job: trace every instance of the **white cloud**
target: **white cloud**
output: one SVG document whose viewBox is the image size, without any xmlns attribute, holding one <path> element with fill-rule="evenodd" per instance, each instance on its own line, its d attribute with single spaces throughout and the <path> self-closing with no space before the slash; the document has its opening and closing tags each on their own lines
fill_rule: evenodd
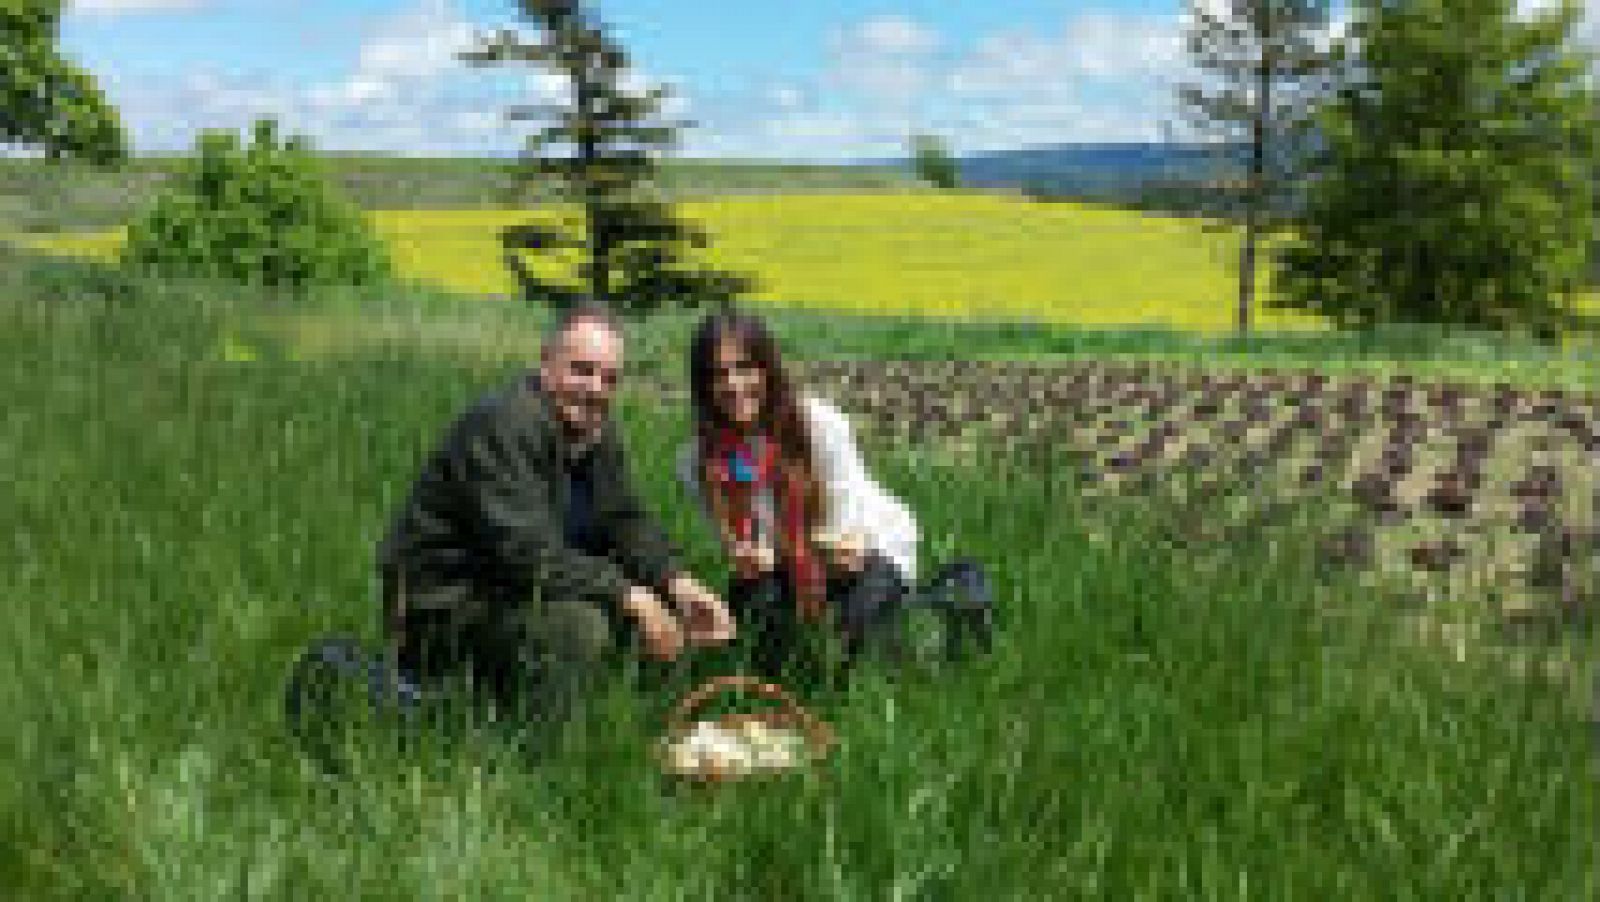
<svg viewBox="0 0 1600 902">
<path fill-rule="evenodd" d="M 1184 14 L 1130 14 L 1101 8 L 1072 14 L 1052 30 L 1004 29 L 979 36 L 969 46 L 948 51 L 934 30 L 903 16 L 871 18 L 833 33 L 829 42 L 830 65 L 818 80 L 815 101 L 802 106 L 798 95 L 770 89 L 750 108 L 766 115 L 755 123 L 728 122 L 715 143 L 782 150 L 785 157 L 821 160 L 902 155 L 911 131 L 933 131 L 947 136 L 955 152 L 964 153 L 1033 144 L 1162 140 L 1164 124 L 1176 121 L 1175 85 L 1193 77 L 1183 43 Z M 1226 0 L 1205 0 L 1210 7 L 1221 8 Z"/>
<path fill-rule="evenodd" d="M 1027 144 L 1158 140 L 1161 121 L 1171 116 L 1173 85 L 1187 68 L 1178 16 L 1089 11 L 1070 17 L 1054 34 L 1012 29 L 987 35 L 949 69 L 941 83 L 946 94 L 959 100 L 961 129 L 951 129 L 953 146 L 959 153 Z"/>
<path fill-rule="evenodd" d="M 801 91 L 790 85 L 781 85 L 770 89 L 767 93 L 767 99 L 781 109 L 790 110 L 797 108 L 804 102 L 804 96 Z"/>
<path fill-rule="evenodd" d="M 673 89 L 661 112 L 666 119 L 693 119 L 698 125 L 681 134 L 679 152 L 688 156 L 746 156 L 818 161 L 902 155 L 912 131 L 943 133 L 958 153 L 1046 143 L 1161 140 L 1163 124 L 1175 121 L 1174 84 L 1194 77 L 1182 48 L 1183 13 L 1138 14 L 1101 10 L 1079 12 L 1048 31 L 1011 29 L 982 34 L 967 46 L 953 47 L 930 25 L 904 15 L 877 15 L 834 30 L 824 42 L 825 69 L 804 81 L 679 83 L 630 69 L 623 86 L 636 92 L 662 82 Z M 187 149 L 198 127 L 245 128 L 256 115 L 278 115 L 285 131 L 308 134 L 319 148 L 424 154 L 514 154 L 537 123 L 507 122 L 503 113 L 511 103 L 564 103 L 568 96 L 564 75 L 527 66 L 470 67 L 455 55 L 476 43 L 475 31 L 454 0 L 413 0 L 374 25 L 351 53 L 351 68 L 339 78 L 312 84 L 291 83 L 275 73 L 195 72 L 161 81 L 123 82 L 108 73 L 107 90 L 126 113 L 140 149 Z M 199 5 L 206 0 L 97 1 L 74 8 Z M 1588 0 L 1587 35 L 1600 39 L 1600 0 Z M 1349 22 L 1343 7 L 1336 11 L 1335 31 Z M 1529 9 L 1554 0 L 1522 0 Z"/>
<path fill-rule="evenodd" d="M 901 104 L 912 103 L 925 94 L 933 86 L 933 77 L 927 69 L 912 63 L 886 60 L 880 60 L 873 63 L 835 69 L 826 78 L 826 86 L 866 98 Z"/>
<path fill-rule="evenodd" d="M 774 139 L 797 139 L 804 141 L 815 139 L 826 139 L 831 140 L 859 138 L 860 123 L 856 118 L 843 113 L 826 111 L 790 116 L 769 121 L 763 131 L 765 136 Z"/>
<path fill-rule="evenodd" d="M 1112 79 L 1158 77 L 1170 74 L 1183 60 L 1181 34 L 1175 22 L 1169 16 L 1146 16 L 1099 12 L 1088 12 L 1071 19 L 1059 44 L 1070 52 L 1067 56 L 1069 72 L 1081 76 Z"/>
<path fill-rule="evenodd" d="M 457 13 L 451 0 L 419 0 L 416 6 L 384 21 L 359 49 L 357 63 L 357 77 L 393 81 L 430 78 L 445 70 L 462 66 L 456 55 L 475 44 L 473 26 Z"/>
<path fill-rule="evenodd" d="M 452 0 L 417 0 L 411 5 L 377 22 L 355 50 L 352 69 L 342 78 L 308 84 L 289 81 L 275 72 L 257 73 L 204 69 L 177 76 L 119 79 L 109 73 L 105 88 L 132 128 L 138 150 L 166 152 L 189 149 L 200 129 L 246 130 L 258 116 L 277 116 L 282 132 L 308 135 L 316 147 L 332 150 L 434 155 L 469 154 L 514 155 L 538 123 L 507 121 L 505 114 L 511 104 L 564 103 L 568 98 L 566 77 L 547 69 L 516 65 L 472 67 L 456 55 L 478 44 L 478 33 Z M 662 116 L 682 119 L 691 107 L 690 99 L 675 92 L 662 104 Z M 639 91 L 656 83 L 646 72 L 630 71 L 625 85 Z"/>
<path fill-rule="evenodd" d="M 865 20 L 834 38 L 846 48 L 887 55 L 912 55 L 926 53 L 936 48 L 939 42 L 937 34 L 930 28 L 906 16 L 900 15 L 880 15 Z"/>
<path fill-rule="evenodd" d="M 824 87 L 886 104 L 901 105 L 912 103 L 931 88 L 936 76 L 931 53 L 941 44 L 938 35 L 930 28 L 906 16 L 884 15 L 866 19 L 851 26 L 833 31 L 828 38 L 829 65 L 823 78 Z"/>
<path fill-rule="evenodd" d="M 66 7 L 67 12 L 104 17 L 138 13 L 192 10 L 207 4 L 208 0 L 70 0 Z"/>
<path fill-rule="evenodd" d="M 693 115 L 694 107 L 690 96 L 674 85 L 674 90 L 663 99 L 656 114 L 658 118 L 669 121 L 674 121 L 687 118 Z"/>
<path fill-rule="evenodd" d="M 1175 17 L 1094 12 L 1071 17 L 1054 35 L 1014 29 L 984 36 L 969 48 L 946 51 L 934 30 L 905 16 L 879 16 L 836 31 L 827 40 L 828 65 L 810 92 L 789 84 L 769 86 L 708 123 L 707 133 L 686 135 L 685 147 L 709 155 L 722 153 L 817 161 L 904 155 L 911 133 L 928 130 L 946 135 L 957 153 L 1041 143 L 1155 139 L 1170 90 L 1169 81 L 1182 57 Z"/>
<path fill-rule="evenodd" d="M 994 33 L 981 40 L 973 52 L 949 73 L 947 87 L 958 94 L 978 96 L 989 94 L 1004 95 L 1018 88 L 1039 87 L 1059 78 L 1064 73 L 1066 48 L 1061 47 L 1039 35 L 1024 31 Z"/>
</svg>

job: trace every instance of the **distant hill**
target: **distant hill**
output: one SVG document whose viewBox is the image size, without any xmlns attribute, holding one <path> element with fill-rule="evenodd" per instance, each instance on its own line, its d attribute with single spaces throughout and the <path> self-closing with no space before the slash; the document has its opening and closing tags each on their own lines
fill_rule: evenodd
<svg viewBox="0 0 1600 902">
<path fill-rule="evenodd" d="M 1130 142 L 1046 145 L 964 155 L 956 159 L 963 188 L 1014 191 L 1045 200 L 1092 200 L 1178 216 L 1199 215 L 1206 206 L 1210 187 L 1216 180 L 1239 177 L 1239 166 L 1228 167 L 1221 158 L 1224 147 L 1200 144 Z M 1596 221 L 1586 273 L 1587 284 L 1600 286 L 1600 217 Z M 883 171 L 915 172 L 910 158 L 864 161 L 859 165 Z"/>
<path fill-rule="evenodd" d="M 1146 183 L 1162 181 L 1198 181 L 1223 175 L 1218 159 L 1218 147 L 1196 144 L 1127 142 L 1048 145 L 962 155 L 957 160 L 961 182 L 966 187 L 984 189 L 1028 189 L 1033 192 L 1056 195 L 1095 196 L 1125 200 Z M 910 159 L 868 161 L 862 165 L 912 169 Z"/>
<path fill-rule="evenodd" d="M 1154 144 L 1082 144 L 1038 147 L 971 155 L 959 161 L 963 184 L 977 189 L 1026 190 L 1036 195 L 1065 198 L 1090 198 L 1131 205 L 1143 205 L 1143 186 L 1163 177 L 1188 177 L 1204 170 L 1204 147 Z M 0 230 L 41 231 L 100 228 L 122 223 L 152 199 L 178 164 L 180 154 L 138 157 L 120 170 L 103 171 L 77 165 L 51 166 L 40 160 L 0 159 Z M 347 195 L 363 208 L 479 208 L 526 204 L 509 199 L 508 159 L 414 158 L 370 154 L 322 153 L 331 175 Z M 721 195 L 818 192 L 869 193 L 932 190 L 918 182 L 907 159 L 864 161 L 853 164 L 809 164 L 762 161 L 674 159 L 662 166 L 662 188 L 669 197 L 680 199 Z"/>
</svg>

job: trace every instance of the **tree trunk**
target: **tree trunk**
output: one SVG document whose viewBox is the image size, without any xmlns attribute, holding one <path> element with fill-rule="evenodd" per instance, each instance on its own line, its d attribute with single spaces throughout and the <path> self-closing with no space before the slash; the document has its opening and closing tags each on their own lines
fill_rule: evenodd
<svg viewBox="0 0 1600 902">
<path fill-rule="evenodd" d="M 1255 291 L 1256 260 L 1260 213 L 1264 200 L 1264 162 L 1267 120 L 1271 116 L 1270 93 L 1274 62 L 1269 41 L 1272 26 L 1265 11 L 1257 21 L 1257 36 L 1261 54 L 1257 72 L 1256 108 L 1251 124 L 1251 157 L 1249 177 L 1246 187 L 1247 196 L 1244 236 L 1240 259 L 1240 275 L 1237 326 L 1241 334 L 1249 333 L 1251 326 L 1251 314 Z"/>
<path fill-rule="evenodd" d="M 504 253 L 504 264 L 510 269 L 517 284 L 517 289 L 524 303 L 533 304 L 536 300 L 531 290 L 532 277 L 517 251 L 511 248 L 507 248 Z"/>
<path fill-rule="evenodd" d="M 1256 265 L 1257 228 L 1255 210 L 1253 205 L 1247 210 L 1245 227 L 1240 256 L 1239 291 L 1237 317 L 1237 328 L 1240 333 L 1247 333 L 1250 329 L 1250 316 L 1254 291 L 1254 280 Z"/>
<path fill-rule="evenodd" d="M 591 300 L 610 303 L 606 261 L 608 250 L 599 243 L 603 230 L 596 214 L 600 204 L 594 170 L 598 152 L 597 141 L 592 129 L 595 119 L 593 90 L 586 69 L 576 66 L 570 73 L 574 84 L 578 114 L 576 119 L 587 128 L 578 144 L 579 164 L 577 168 L 582 184 L 588 255 L 590 264 L 589 287 Z"/>
</svg>

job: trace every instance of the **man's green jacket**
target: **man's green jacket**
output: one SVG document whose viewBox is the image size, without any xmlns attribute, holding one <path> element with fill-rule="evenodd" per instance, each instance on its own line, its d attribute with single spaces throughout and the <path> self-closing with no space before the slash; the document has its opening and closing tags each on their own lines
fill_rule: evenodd
<svg viewBox="0 0 1600 902">
<path fill-rule="evenodd" d="M 574 448 L 538 383 L 537 372 L 528 372 L 510 385 L 483 397 L 452 424 L 414 486 L 402 511 L 377 551 L 380 571 L 403 582 L 405 611 L 445 609 L 473 620 L 500 605 L 517 605 L 536 591 L 544 600 L 585 599 L 614 614 L 630 584 L 663 590 L 666 579 L 679 570 L 680 552 L 641 504 L 632 485 L 616 423 L 609 417 L 596 441 L 585 453 L 592 457 L 594 529 L 608 556 L 596 556 L 569 546 L 563 528 L 567 499 L 567 471 Z M 392 597 L 386 614 L 391 625 L 399 625 Z"/>
</svg>

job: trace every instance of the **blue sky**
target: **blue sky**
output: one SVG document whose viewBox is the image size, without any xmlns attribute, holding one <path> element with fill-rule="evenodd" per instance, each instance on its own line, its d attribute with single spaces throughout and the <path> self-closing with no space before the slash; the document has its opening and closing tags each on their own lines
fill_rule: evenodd
<svg viewBox="0 0 1600 902">
<path fill-rule="evenodd" d="M 961 152 L 1063 142 L 1160 140 L 1162 123 L 1174 121 L 1173 83 L 1188 77 L 1180 46 L 1182 0 L 777 0 L 608 0 L 594 5 L 632 56 L 640 85 L 668 84 L 678 96 L 667 114 L 699 123 L 683 135 L 681 155 L 819 161 L 898 156 L 912 130 L 939 131 Z M 122 112 L 139 153 L 187 149 L 199 128 L 245 128 L 256 115 L 276 115 L 288 131 L 307 134 L 321 148 L 430 155 L 515 153 L 532 124 L 503 122 L 506 104 L 563 97 L 559 80 L 527 69 L 473 69 L 452 56 L 491 29 L 520 25 L 512 0 L 69 0 L 62 30 L 63 51 L 90 69 Z"/>
</svg>

